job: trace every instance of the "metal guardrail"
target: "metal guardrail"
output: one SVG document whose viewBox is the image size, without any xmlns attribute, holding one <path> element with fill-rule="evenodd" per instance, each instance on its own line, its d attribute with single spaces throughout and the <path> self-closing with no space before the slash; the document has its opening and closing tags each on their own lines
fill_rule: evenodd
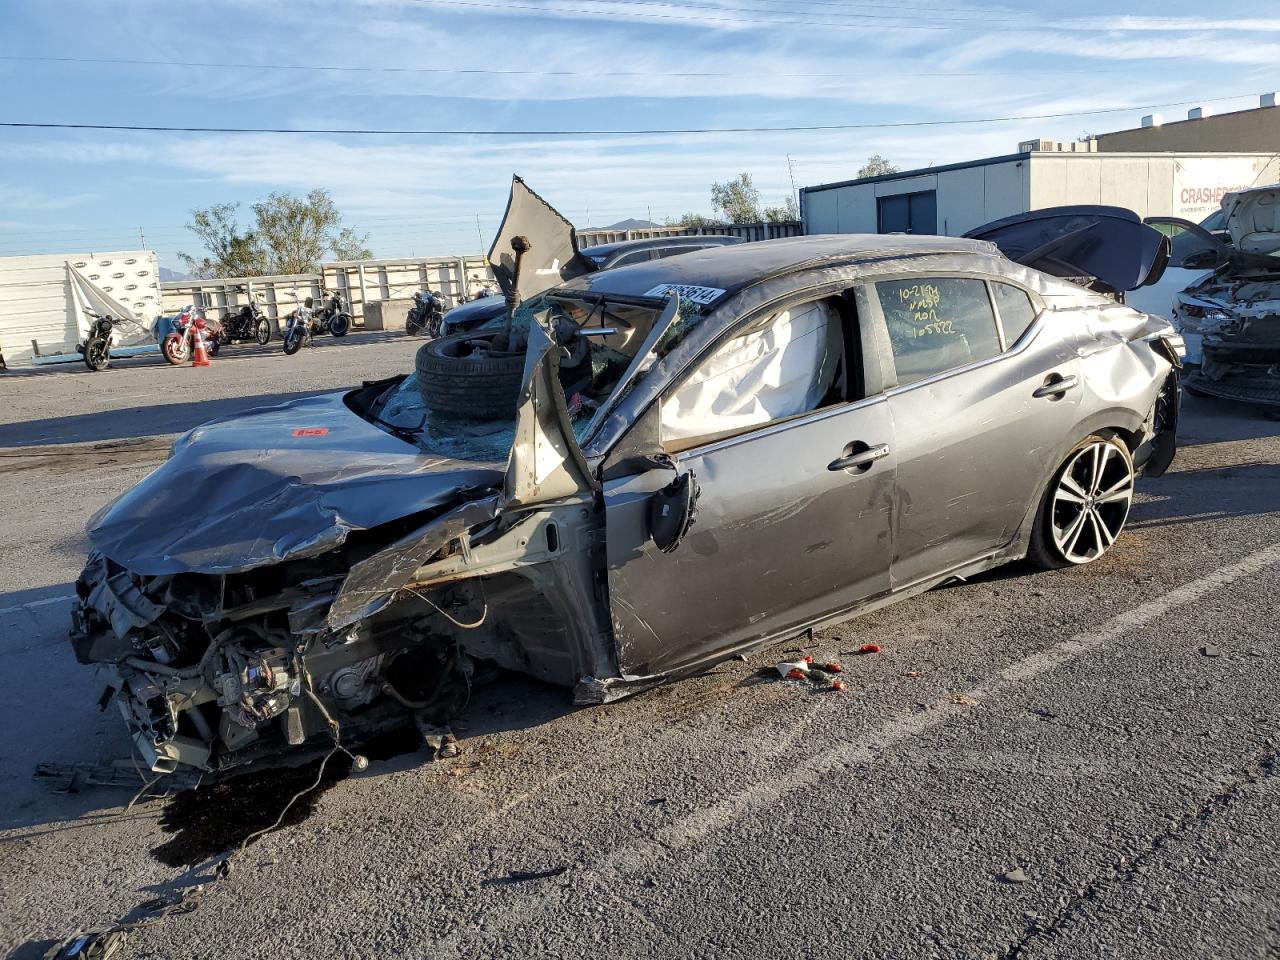
<svg viewBox="0 0 1280 960">
<path fill-rule="evenodd" d="M 309 274 L 171 281 L 161 283 L 164 314 L 176 314 L 189 303 L 202 307 L 209 318 L 220 320 L 250 301 L 250 292 L 261 295 L 261 308 L 277 326 L 307 296 L 319 298 L 321 288 L 342 293 L 349 303 L 356 326 L 363 325 L 365 304 L 412 298 L 414 292 L 430 289 L 442 293 L 448 301 L 458 303 L 466 299 L 477 286 L 493 282 L 485 259 L 474 255 L 469 257 L 436 257 L 327 262 L 321 265 L 321 273 Z"/>
<path fill-rule="evenodd" d="M 803 231 L 801 221 L 782 221 L 744 224 L 716 224 L 700 227 L 667 226 L 627 230 L 585 230 L 576 232 L 580 247 L 632 240 L 674 236 L 723 235 L 742 237 L 749 242 L 801 235 Z"/>
</svg>

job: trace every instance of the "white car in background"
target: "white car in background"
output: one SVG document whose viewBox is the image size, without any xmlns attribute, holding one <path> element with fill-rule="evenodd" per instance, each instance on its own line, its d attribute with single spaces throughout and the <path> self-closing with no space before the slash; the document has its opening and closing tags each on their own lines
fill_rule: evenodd
<svg viewBox="0 0 1280 960">
<path fill-rule="evenodd" d="M 1190 254 L 1192 264 L 1198 263 L 1194 256 L 1197 252 L 1214 249 L 1211 242 L 1214 238 L 1229 244 L 1230 238 L 1225 226 L 1225 210 L 1219 209 L 1197 224 L 1178 218 L 1149 218 L 1145 221 L 1170 237 L 1172 246 L 1170 262 L 1157 282 L 1128 292 L 1124 300 L 1127 304 L 1143 312 L 1173 319 L 1177 294 L 1211 275 L 1211 268 L 1217 265 L 1216 258 L 1205 266 L 1182 265 Z M 1197 364 L 1201 362 L 1201 337 L 1194 333 L 1189 335 L 1184 331 L 1187 352 L 1186 363 Z"/>
<path fill-rule="evenodd" d="M 1146 221 L 1171 237 L 1172 252 L 1164 279 L 1140 292 L 1159 295 L 1166 278 L 1177 284 L 1190 275 L 1188 282 L 1174 293 L 1171 318 L 1186 340 L 1187 361 L 1200 366 L 1185 382 L 1189 391 L 1252 403 L 1280 410 L 1280 183 L 1238 191 L 1223 198 L 1222 214 L 1227 241 L 1201 226 L 1173 218 L 1150 218 Z M 1130 296 L 1129 303 L 1146 312 L 1160 312 L 1157 308 L 1144 306 L 1142 296 Z"/>
</svg>

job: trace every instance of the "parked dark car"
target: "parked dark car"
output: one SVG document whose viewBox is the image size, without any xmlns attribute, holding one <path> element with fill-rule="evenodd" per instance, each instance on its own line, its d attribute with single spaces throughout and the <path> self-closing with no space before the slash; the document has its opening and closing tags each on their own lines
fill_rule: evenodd
<svg viewBox="0 0 1280 960">
<path fill-rule="evenodd" d="M 925 236 L 812 236 L 736 245 L 553 281 L 528 322 L 524 381 L 505 421 L 436 415 L 409 375 L 210 422 L 180 437 L 169 461 L 91 520 L 89 561 L 77 584 L 72 643 L 81 662 L 101 665 L 148 768 L 218 771 L 357 739 L 413 716 L 439 724 L 460 708 L 480 664 L 493 664 L 572 689 L 578 703 L 599 703 L 704 669 L 723 659 L 1023 557 L 1045 568 L 1088 563 L 1105 554 L 1125 527 L 1137 473 L 1161 474 L 1174 456 L 1179 364 L 1172 327 L 1093 291 L 1010 261 L 990 242 Z M 518 232 L 562 265 L 570 245 L 547 242 L 548 230 Z M 585 344 L 589 362 L 561 368 Z M 1055 260 L 1078 277 L 1088 266 Z"/>
<path fill-rule="evenodd" d="M 743 238 L 723 235 L 659 237 L 622 241 L 584 248 L 579 252 L 602 270 L 641 263 L 710 248 L 743 243 Z M 459 305 L 444 314 L 441 335 L 449 335 L 479 328 L 502 316 L 506 310 L 505 300 L 500 294 Z"/>
</svg>

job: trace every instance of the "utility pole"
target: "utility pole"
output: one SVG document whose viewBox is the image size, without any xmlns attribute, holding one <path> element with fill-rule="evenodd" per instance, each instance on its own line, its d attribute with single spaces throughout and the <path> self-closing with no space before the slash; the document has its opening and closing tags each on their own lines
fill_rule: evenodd
<svg viewBox="0 0 1280 960">
<path fill-rule="evenodd" d="M 793 166 L 794 162 L 790 154 L 787 154 L 786 157 L 791 186 L 793 193 L 793 199 L 798 210 L 799 206 L 798 199 L 798 193 L 795 182 Z"/>
<path fill-rule="evenodd" d="M 481 229 L 480 218 L 478 212 L 476 215 L 476 223 L 477 233 L 480 244 L 480 250 L 482 258 L 487 257 L 487 252 L 484 241 L 483 233 Z"/>
<path fill-rule="evenodd" d="M 141 244 L 140 248 L 144 250 L 146 249 L 146 244 L 144 232 L 142 227 L 140 224 L 139 228 L 140 244 Z"/>
</svg>

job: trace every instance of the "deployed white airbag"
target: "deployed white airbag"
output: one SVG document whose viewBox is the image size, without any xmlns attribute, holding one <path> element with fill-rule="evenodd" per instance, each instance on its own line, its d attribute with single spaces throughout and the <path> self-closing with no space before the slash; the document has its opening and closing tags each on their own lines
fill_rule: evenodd
<svg viewBox="0 0 1280 960">
<path fill-rule="evenodd" d="M 719 346 L 661 406 L 661 426 L 663 442 L 734 432 L 815 409 L 832 386 L 843 351 L 839 315 L 822 301 L 779 313 Z"/>
</svg>

